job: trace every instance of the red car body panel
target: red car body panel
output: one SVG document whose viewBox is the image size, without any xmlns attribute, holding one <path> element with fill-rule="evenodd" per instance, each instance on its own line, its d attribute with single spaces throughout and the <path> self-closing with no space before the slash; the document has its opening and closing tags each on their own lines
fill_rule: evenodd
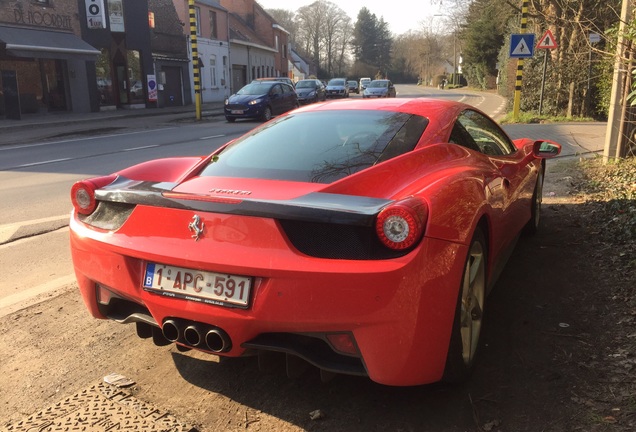
<svg viewBox="0 0 636 432">
<path fill-rule="evenodd" d="M 468 107 L 462 104 L 396 99 L 335 103 L 317 103 L 280 117 L 310 110 L 361 109 L 389 110 L 424 115 L 430 122 L 414 150 L 328 184 L 248 178 L 200 177 L 196 174 L 206 158 L 177 158 L 151 162 L 119 172 L 121 176 L 133 180 L 176 183 L 162 196 L 176 201 L 234 205 L 289 202 L 304 207 L 303 197 L 310 195 L 364 197 L 392 201 L 415 195 L 426 201 L 428 216 L 423 239 L 408 253 L 394 258 L 365 260 L 320 258 L 306 255 L 295 247 L 276 218 L 259 215 L 218 212 L 137 204 L 120 228 L 111 231 L 90 226 L 74 211 L 70 223 L 72 256 L 81 294 L 90 313 L 97 318 L 107 318 L 100 307 L 111 295 L 144 307 L 159 325 L 172 316 L 220 327 L 229 335 L 233 346 L 222 355 L 233 357 L 247 354 L 243 344 L 265 333 L 322 334 L 332 332 L 351 332 L 367 375 L 376 382 L 391 385 L 416 385 L 440 380 L 444 372 L 454 314 L 469 242 L 477 224 L 485 224 L 489 248 L 488 272 L 490 276 L 530 217 L 531 200 L 542 161 L 532 151 L 533 140 L 516 140 L 519 151 L 504 157 L 487 156 L 447 142 L 457 114 Z M 247 308 L 219 306 L 159 295 L 142 288 L 146 262 L 254 278 Z M 196 215 L 206 222 L 202 237 L 194 240 L 188 226 Z"/>
</svg>

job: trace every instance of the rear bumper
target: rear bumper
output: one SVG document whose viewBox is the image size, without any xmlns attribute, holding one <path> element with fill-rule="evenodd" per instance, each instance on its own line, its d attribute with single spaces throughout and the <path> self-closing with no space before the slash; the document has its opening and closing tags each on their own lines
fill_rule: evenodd
<svg viewBox="0 0 636 432">
<path fill-rule="evenodd" d="M 343 332 L 352 334 L 360 354 L 359 361 L 371 380 L 388 385 L 417 385 L 439 380 L 443 373 L 465 250 L 464 246 L 439 240 L 425 238 L 419 247 L 404 257 L 388 260 L 360 261 L 310 258 L 290 249 L 282 234 L 275 238 L 276 226 L 274 221 L 261 220 L 254 229 L 272 228 L 266 244 L 242 248 L 209 238 L 196 242 L 189 238 L 134 238 L 126 234 L 96 232 L 72 217 L 71 224 L 71 251 L 81 295 L 90 313 L 97 318 L 105 318 L 104 290 L 145 309 L 160 327 L 167 318 L 179 318 L 218 327 L 228 334 L 232 342 L 230 350 L 221 354 L 233 357 L 243 355 L 257 343 L 274 335 L 320 335 Z M 241 309 L 210 305 L 152 294 L 141 287 L 146 261 L 151 261 L 191 268 L 252 276 L 254 280 L 249 307 Z M 183 211 L 184 223 L 191 219 L 192 213 Z M 255 222 L 246 217 L 236 227 Z"/>
</svg>

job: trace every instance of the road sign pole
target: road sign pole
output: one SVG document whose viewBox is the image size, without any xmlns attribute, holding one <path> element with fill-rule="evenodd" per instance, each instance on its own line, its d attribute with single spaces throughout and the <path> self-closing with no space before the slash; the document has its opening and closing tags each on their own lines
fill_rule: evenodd
<svg viewBox="0 0 636 432">
<path fill-rule="evenodd" d="M 540 95 L 539 110 L 539 116 L 541 116 L 542 112 L 544 96 L 545 83 L 546 79 L 547 64 L 548 52 L 546 49 L 544 55 L 544 60 L 542 78 L 541 91 Z"/>
<path fill-rule="evenodd" d="M 515 90 L 513 108 L 513 120 L 517 121 L 519 117 L 521 94 L 522 76 L 524 61 L 523 57 L 518 59 L 515 87 Z M 529 0 L 523 0 L 522 3 L 521 28 L 521 33 L 526 33 L 527 24 L 528 6 Z"/>
</svg>

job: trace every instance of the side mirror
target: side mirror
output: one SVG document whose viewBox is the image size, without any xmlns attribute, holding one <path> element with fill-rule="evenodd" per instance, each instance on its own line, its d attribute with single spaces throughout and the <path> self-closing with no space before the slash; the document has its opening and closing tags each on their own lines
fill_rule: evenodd
<svg viewBox="0 0 636 432">
<path fill-rule="evenodd" d="M 540 140 L 534 142 L 533 147 L 533 153 L 535 157 L 540 158 L 551 158 L 556 156 L 560 154 L 561 150 L 561 145 L 555 142 L 547 140 Z"/>
</svg>

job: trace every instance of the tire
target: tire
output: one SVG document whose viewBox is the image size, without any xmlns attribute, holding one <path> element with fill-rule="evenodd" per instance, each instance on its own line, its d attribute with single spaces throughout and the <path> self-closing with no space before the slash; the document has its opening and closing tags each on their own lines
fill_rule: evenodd
<svg viewBox="0 0 636 432">
<path fill-rule="evenodd" d="M 262 120 L 266 122 L 272 119 L 272 112 L 271 107 L 267 106 L 267 108 L 266 106 L 262 115 Z"/>
<path fill-rule="evenodd" d="M 470 376 L 474 368 L 476 356 L 478 352 L 480 336 L 484 317 L 484 309 L 487 286 L 486 274 L 487 264 L 487 244 L 483 233 L 479 227 L 474 233 L 465 262 L 463 274 L 458 296 L 444 374 L 443 381 L 451 383 L 463 382 Z"/>
<path fill-rule="evenodd" d="M 236 119 L 233 117 L 227 117 L 226 115 L 226 121 L 230 123 L 234 123 Z"/>
<path fill-rule="evenodd" d="M 544 174 L 544 167 L 542 166 L 538 174 L 536 183 L 531 202 L 531 217 L 527 224 L 524 227 L 523 233 L 530 236 L 536 234 L 540 226 L 540 220 L 543 190 Z"/>
</svg>

